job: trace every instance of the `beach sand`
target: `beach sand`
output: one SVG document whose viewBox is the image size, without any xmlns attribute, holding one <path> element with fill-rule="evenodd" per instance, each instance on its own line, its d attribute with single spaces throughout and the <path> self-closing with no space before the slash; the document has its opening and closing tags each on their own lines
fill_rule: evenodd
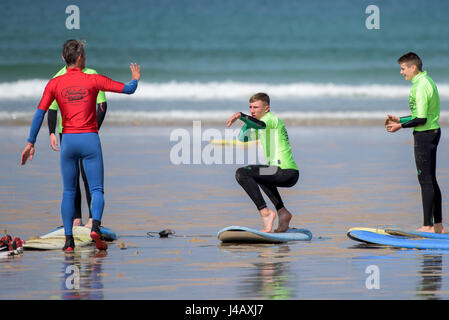
<svg viewBox="0 0 449 320">
<path fill-rule="evenodd" d="M 314 236 L 312 241 L 273 245 L 224 245 L 215 237 L 219 230 L 230 225 L 241 225 L 261 229 L 261 220 L 253 204 L 235 180 L 234 173 L 240 164 L 195 164 L 173 165 L 170 159 L 170 151 L 177 142 L 169 139 L 175 127 L 112 126 L 106 123 L 100 132 L 105 166 L 105 207 L 102 224 L 118 233 L 120 240 L 112 243 L 105 254 L 90 248 L 79 248 L 74 255 L 66 255 L 60 251 L 25 251 L 24 255 L 0 260 L 0 299 L 431 299 L 449 299 L 449 283 L 444 262 L 447 258 L 446 252 L 364 247 L 346 237 L 346 230 L 351 227 L 396 226 L 411 230 L 422 224 L 420 191 L 416 176 L 413 153 L 413 138 L 410 130 L 402 130 L 395 134 L 387 134 L 382 127 L 333 127 L 329 126 L 287 127 L 295 158 L 300 168 L 300 179 L 294 187 L 280 191 L 287 208 L 294 214 L 291 226 L 310 229 Z M 62 223 L 60 212 L 62 189 L 58 153 L 50 150 L 46 128 L 42 129 L 37 141 L 35 160 L 21 168 L 19 158 L 28 134 L 28 126 L 0 126 L 0 227 L 24 239 L 45 233 Z M 449 170 L 449 144 L 448 135 L 444 127 L 438 153 L 438 177 L 443 196 L 443 217 L 448 204 Z M 380 289 L 368 289 L 366 284 L 370 264 L 379 267 Z M 148 237 L 147 232 L 157 232 L 167 228 L 175 230 L 176 234 L 168 238 Z M 71 289 L 69 281 L 73 271 L 74 265 L 80 274 L 79 289 Z M 83 201 L 83 213 L 85 218 L 87 209 Z"/>
</svg>

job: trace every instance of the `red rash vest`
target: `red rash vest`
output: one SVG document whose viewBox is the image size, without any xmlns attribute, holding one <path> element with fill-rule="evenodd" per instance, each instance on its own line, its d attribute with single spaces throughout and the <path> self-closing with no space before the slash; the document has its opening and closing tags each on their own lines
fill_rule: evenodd
<svg viewBox="0 0 449 320">
<path fill-rule="evenodd" d="M 97 124 L 96 105 L 96 100 L 98 91 L 106 91 L 120 93 L 124 90 L 124 83 L 115 81 L 105 76 L 96 74 L 84 74 L 80 68 L 68 68 L 66 74 L 54 78 L 48 82 L 38 108 L 46 112 L 55 98 L 61 113 L 63 129 L 63 133 L 75 133 L 98 132 Z"/>
</svg>

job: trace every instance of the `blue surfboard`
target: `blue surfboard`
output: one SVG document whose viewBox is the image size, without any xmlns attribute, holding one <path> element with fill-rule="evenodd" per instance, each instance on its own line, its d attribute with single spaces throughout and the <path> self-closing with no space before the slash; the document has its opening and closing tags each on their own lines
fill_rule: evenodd
<svg viewBox="0 0 449 320">
<path fill-rule="evenodd" d="M 399 229 L 385 229 L 385 231 L 389 234 L 394 235 L 405 236 L 411 238 L 429 238 L 434 239 L 449 240 L 449 234 L 447 233 L 433 233 L 429 232 L 413 231 L 407 231 Z"/>
<path fill-rule="evenodd" d="M 101 226 L 100 229 L 102 235 L 106 241 L 113 241 L 118 239 L 118 237 L 114 231 L 108 228 Z M 62 226 L 52 230 L 46 234 L 41 236 L 40 238 L 48 238 L 58 236 L 63 236 L 64 234 L 64 230 L 63 226 Z M 73 228 L 73 232 L 74 236 L 77 236 L 78 234 L 83 235 L 85 234 L 90 235 L 90 228 L 87 228 L 83 226 L 78 226 Z"/>
<path fill-rule="evenodd" d="M 230 226 L 220 230 L 217 235 L 218 239 L 225 243 L 282 243 L 292 241 L 306 241 L 312 239 L 312 234 L 309 230 L 305 229 L 299 229 L 293 228 L 289 229 L 285 232 L 281 233 L 267 233 L 263 232 L 253 229 L 245 227 L 237 226 Z"/>
<path fill-rule="evenodd" d="M 374 244 L 390 246 L 400 248 L 423 249 L 449 249 L 449 241 L 445 240 L 438 239 L 420 238 L 419 239 L 402 236 L 389 235 L 381 234 L 374 232 L 359 230 L 348 231 L 347 236 L 353 240 L 370 244 Z"/>
</svg>

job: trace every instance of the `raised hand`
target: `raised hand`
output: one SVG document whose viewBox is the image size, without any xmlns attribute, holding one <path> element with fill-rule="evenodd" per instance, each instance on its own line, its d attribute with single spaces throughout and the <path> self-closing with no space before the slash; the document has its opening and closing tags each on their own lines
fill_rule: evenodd
<svg viewBox="0 0 449 320">
<path fill-rule="evenodd" d="M 226 121 L 226 127 L 230 127 L 235 121 L 241 118 L 241 113 L 239 112 L 237 112 Z"/>
<path fill-rule="evenodd" d="M 140 66 L 135 63 L 131 63 L 130 66 L 131 71 L 132 75 L 132 79 L 139 81 L 141 76 L 140 70 L 141 70 Z"/>
</svg>

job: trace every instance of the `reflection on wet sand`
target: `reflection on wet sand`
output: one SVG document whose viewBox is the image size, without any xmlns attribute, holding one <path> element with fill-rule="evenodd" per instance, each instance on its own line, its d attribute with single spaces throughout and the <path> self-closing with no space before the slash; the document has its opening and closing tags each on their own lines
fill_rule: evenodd
<svg viewBox="0 0 449 320">
<path fill-rule="evenodd" d="M 442 299 L 437 295 L 442 286 L 442 278 L 443 258 L 441 254 L 424 254 L 422 257 L 423 259 L 421 263 L 421 270 L 417 272 L 421 275 L 421 277 L 416 286 L 416 297 L 420 299 L 433 300 L 437 300 Z"/>
<path fill-rule="evenodd" d="M 251 264 L 251 273 L 245 276 L 243 281 L 240 282 L 237 288 L 240 297 L 245 298 L 249 296 L 261 299 L 269 299 L 274 300 L 294 298 L 294 293 L 297 289 L 294 284 L 294 273 L 290 273 L 290 263 L 289 261 L 291 249 L 288 245 L 275 246 L 255 245 L 226 245 L 222 244 L 220 248 L 225 248 L 237 254 L 246 253 L 253 251 L 257 252 L 258 259 Z"/>
<path fill-rule="evenodd" d="M 371 249 L 380 253 L 382 255 L 374 256 L 368 256 L 362 255 L 357 257 L 362 260 L 375 259 L 375 263 L 383 261 L 393 261 L 405 253 L 412 254 L 420 261 L 420 266 L 414 271 L 413 276 L 416 274 L 417 281 L 414 292 L 415 298 L 427 300 L 440 300 L 442 294 L 447 294 L 447 291 L 441 291 L 443 279 L 443 255 L 436 252 L 432 254 L 432 250 L 427 250 L 424 252 L 417 249 L 407 249 L 395 248 L 383 245 L 369 244 L 357 244 L 349 248 L 354 249 Z M 393 255 L 385 254 L 386 250 L 393 252 Z M 406 255 L 401 259 L 408 259 Z M 403 276 L 408 276 L 408 274 L 400 274 Z"/>
<path fill-rule="evenodd" d="M 61 297 L 53 297 L 56 298 L 66 300 L 81 300 L 104 299 L 103 290 L 103 279 L 102 266 L 103 258 L 107 256 L 107 251 L 91 250 L 76 251 L 73 253 L 66 253 L 62 265 L 61 288 L 63 292 Z"/>
</svg>

